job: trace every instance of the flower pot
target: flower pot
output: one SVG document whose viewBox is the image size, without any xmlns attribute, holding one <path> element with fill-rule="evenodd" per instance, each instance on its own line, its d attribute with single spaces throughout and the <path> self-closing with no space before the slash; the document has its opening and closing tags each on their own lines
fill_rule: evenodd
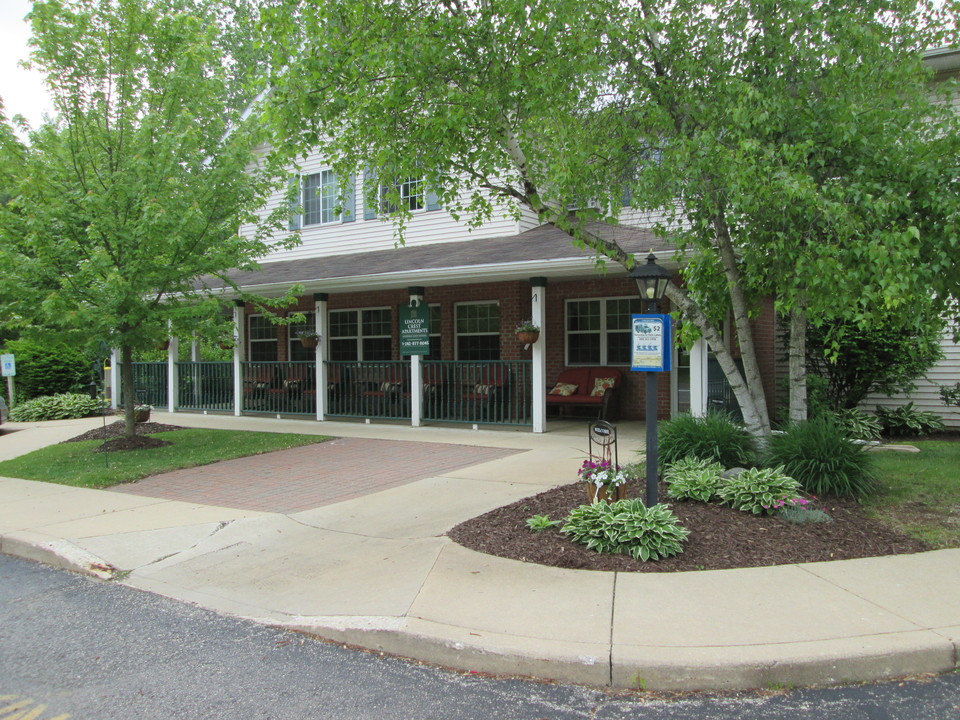
<svg viewBox="0 0 960 720">
<path fill-rule="evenodd" d="M 300 339 L 302 346 L 306 349 L 316 349 L 319 342 L 319 338 L 313 337 L 301 337 Z"/>
<path fill-rule="evenodd" d="M 147 408 L 143 409 L 134 409 L 134 422 L 139 423 L 149 422 L 150 418 L 151 408 Z"/>
<path fill-rule="evenodd" d="M 611 496 L 606 487 L 602 487 L 598 488 L 594 483 L 585 483 L 588 502 L 592 503 L 600 501 L 614 501 L 626 499 L 627 495 L 626 488 L 626 484 L 618 486 L 614 489 Z"/>
<path fill-rule="evenodd" d="M 539 331 L 522 331 L 516 333 L 516 335 L 521 344 L 528 345 L 536 343 L 540 335 Z"/>
<path fill-rule="evenodd" d="M 157 344 L 157 348 L 160 350 L 168 350 L 170 346 L 170 342 L 171 341 L 167 340 Z"/>
<path fill-rule="evenodd" d="M 218 344 L 220 348 L 220 349 L 227 350 L 231 350 L 235 347 L 233 343 L 226 342 L 222 342 Z"/>
</svg>

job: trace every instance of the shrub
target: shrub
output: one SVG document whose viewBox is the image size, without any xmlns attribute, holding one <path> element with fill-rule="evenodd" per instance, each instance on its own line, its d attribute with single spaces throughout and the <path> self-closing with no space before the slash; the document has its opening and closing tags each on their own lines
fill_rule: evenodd
<svg viewBox="0 0 960 720">
<path fill-rule="evenodd" d="M 876 413 L 881 425 L 883 434 L 895 436 L 906 436 L 922 435 L 944 431 L 944 425 L 940 417 L 933 412 L 916 410 L 912 401 L 903 406 L 895 408 L 876 407 Z"/>
<path fill-rule="evenodd" d="M 759 469 L 755 468 L 746 470 L 724 480 L 718 491 L 718 496 L 722 502 L 736 509 L 757 514 L 761 514 L 772 509 L 779 503 L 788 501 L 796 497 L 801 489 L 796 479 L 786 475 L 782 468 L 772 468 Z"/>
<path fill-rule="evenodd" d="M 672 498 L 680 500 L 690 499 L 704 502 L 708 502 L 716 497 L 721 481 L 721 475 L 723 468 L 720 464 L 692 457 L 687 457 L 677 461 L 666 467 L 664 474 L 664 481 L 667 486 L 667 495 Z"/>
<path fill-rule="evenodd" d="M 79 391 L 89 380 L 89 365 L 83 354 L 78 350 L 62 343 L 41 343 L 25 340 L 19 340 L 8 343 L 6 351 L 16 355 L 16 383 L 18 391 L 25 399 Z"/>
<path fill-rule="evenodd" d="M 870 493 L 873 483 L 872 465 L 873 459 L 861 444 L 854 443 L 827 415 L 810 421 L 796 423 L 788 427 L 784 433 L 770 438 L 765 457 L 765 464 L 772 466 L 782 466 L 785 473 L 796 479 L 805 491 L 817 495 L 831 495 L 841 497 L 862 497 Z"/>
<path fill-rule="evenodd" d="M 681 415 L 672 420 L 662 423 L 659 430 L 658 454 L 661 467 L 672 464 L 681 459 L 690 456 L 719 463 L 725 467 L 732 467 L 750 464 L 756 449 L 755 441 L 744 428 L 723 414 L 712 413 L 704 417 L 696 418 L 688 414 Z"/>
<path fill-rule="evenodd" d="M 878 440 L 881 434 L 881 424 L 877 417 L 868 414 L 861 410 L 854 408 L 841 410 L 827 415 L 845 435 L 851 439 L 868 440 Z"/>
<path fill-rule="evenodd" d="M 102 399 L 93 399 L 84 394 L 58 394 L 56 395 L 40 397 L 20 403 L 11 410 L 10 419 L 16 422 L 30 422 L 87 417 L 101 412 L 104 406 Z"/>
<path fill-rule="evenodd" d="M 571 511 L 561 531 L 575 541 L 601 553 L 622 553 L 644 561 L 673 556 L 682 552 L 682 544 L 689 534 L 669 508 L 661 503 L 647 509 L 639 499 L 617 501 L 613 503 L 599 502 L 580 506 Z"/>
</svg>

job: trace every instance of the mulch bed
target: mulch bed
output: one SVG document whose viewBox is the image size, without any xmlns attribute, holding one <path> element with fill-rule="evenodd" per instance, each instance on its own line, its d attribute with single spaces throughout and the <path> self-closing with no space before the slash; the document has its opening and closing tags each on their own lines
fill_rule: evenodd
<svg viewBox="0 0 960 720">
<path fill-rule="evenodd" d="M 563 520 L 571 509 L 586 502 L 585 485 L 580 482 L 557 488 L 494 510 L 456 526 L 447 535 L 456 542 L 473 550 L 506 558 L 563 568 L 637 572 L 669 572 L 767 566 L 922 552 L 929 549 L 923 542 L 902 535 L 867 517 L 857 502 L 850 500 L 828 500 L 823 507 L 834 521 L 826 523 L 791 524 L 774 517 L 753 515 L 718 505 L 687 501 L 669 501 L 671 508 L 684 527 L 691 531 L 681 555 L 653 562 L 643 562 L 624 555 L 600 554 L 570 540 L 559 532 L 559 527 L 537 532 L 527 529 L 526 520 L 533 515 L 548 515 L 555 520 Z M 631 488 L 630 497 L 643 489 Z M 660 496 L 665 499 L 665 489 L 661 483 Z"/>
<path fill-rule="evenodd" d="M 136 423 L 135 428 L 136 435 L 131 438 L 124 437 L 125 427 L 124 421 L 120 420 L 105 426 L 96 428 L 63 442 L 73 442 L 102 439 L 107 441 L 93 449 L 94 452 L 107 452 L 155 448 L 172 444 L 171 442 L 157 438 L 149 437 L 150 434 L 185 429 L 180 426 L 152 422 Z"/>
</svg>

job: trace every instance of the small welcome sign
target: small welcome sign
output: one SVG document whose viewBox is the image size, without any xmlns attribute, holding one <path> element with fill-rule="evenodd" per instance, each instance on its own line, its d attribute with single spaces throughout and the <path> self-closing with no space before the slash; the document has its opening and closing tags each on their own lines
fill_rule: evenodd
<svg viewBox="0 0 960 720">
<path fill-rule="evenodd" d="M 672 350 L 671 317 L 667 315 L 632 315 L 631 371 L 660 372 L 672 370 Z"/>
</svg>

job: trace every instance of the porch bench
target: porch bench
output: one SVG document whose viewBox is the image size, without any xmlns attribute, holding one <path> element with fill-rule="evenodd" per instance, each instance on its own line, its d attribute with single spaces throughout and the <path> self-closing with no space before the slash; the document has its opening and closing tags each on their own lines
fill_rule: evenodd
<svg viewBox="0 0 960 720">
<path fill-rule="evenodd" d="M 607 367 L 578 367 L 567 369 L 560 373 L 556 383 L 548 389 L 546 399 L 547 407 L 556 407 L 559 412 L 575 408 L 585 408 L 592 414 L 596 411 L 598 419 L 613 421 L 619 417 L 619 399 L 618 392 L 622 382 L 622 374 L 619 369 Z"/>
</svg>

